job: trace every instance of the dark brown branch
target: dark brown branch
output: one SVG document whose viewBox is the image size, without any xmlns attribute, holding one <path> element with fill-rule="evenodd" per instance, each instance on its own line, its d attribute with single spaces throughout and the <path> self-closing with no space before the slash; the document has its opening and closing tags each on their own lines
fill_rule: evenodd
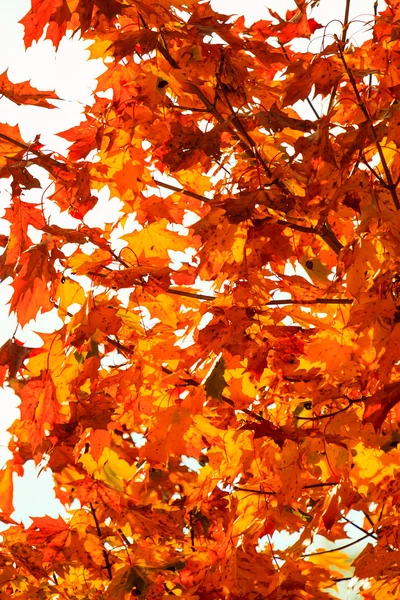
<svg viewBox="0 0 400 600">
<path fill-rule="evenodd" d="M 250 488 L 244 488 L 235 485 L 234 487 L 235 491 L 239 491 L 246 492 L 254 494 L 263 495 L 275 495 L 278 494 L 274 491 L 270 491 L 258 490 Z"/>
<path fill-rule="evenodd" d="M 317 227 L 315 230 L 316 232 L 334 252 L 337 254 L 342 250 L 343 246 L 339 240 L 336 237 L 333 231 L 329 225 L 325 220 L 322 225 Z"/>
<path fill-rule="evenodd" d="M 314 227 L 310 226 L 304 226 L 293 223 L 290 223 L 284 220 L 280 219 L 276 220 L 276 224 L 301 232 L 314 234 L 318 234 Z"/>
<path fill-rule="evenodd" d="M 203 294 L 199 294 L 185 291 L 181 290 L 177 290 L 169 288 L 169 289 L 165 291 L 170 294 L 174 294 L 179 296 L 197 299 L 199 300 L 212 301 L 216 299 L 216 296 L 211 296 Z"/>
<path fill-rule="evenodd" d="M 320 115 L 318 113 L 309 97 L 307 97 L 306 101 L 313 112 L 317 119 L 320 119 Z"/>
<path fill-rule="evenodd" d="M 284 305 L 301 305 L 303 306 L 319 304 L 328 304 L 332 305 L 339 304 L 337 305 L 346 304 L 352 304 L 354 300 L 345 298 L 340 299 L 332 298 L 334 299 L 324 298 L 319 298 L 312 300 L 294 300 L 290 299 L 274 300 L 265 303 L 265 306 Z"/>
<path fill-rule="evenodd" d="M 361 158 L 360 158 L 363 163 L 370 171 L 375 177 L 382 185 L 385 185 L 385 183 L 381 176 L 376 171 L 369 163 L 362 154 L 362 151 L 360 151 L 361 153 Z"/>
<path fill-rule="evenodd" d="M 187 196 L 192 197 L 206 203 L 210 202 L 211 200 L 207 198 L 206 197 L 190 191 L 183 188 L 180 188 L 170 184 L 157 180 L 153 178 L 154 183 L 159 186 L 169 190 L 183 194 Z"/>
<path fill-rule="evenodd" d="M 305 485 L 303 489 L 310 489 L 324 487 L 329 487 L 337 485 L 337 482 L 335 481 L 333 482 L 320 482 L 318 483 Z"/>
<path fill-rule="evenodd" d="M 327 244 L 332 249 L 337 253 L 343 248 L 342 244 L 337 240 L 329 226 L 325 223 L 319 228 L 315 228 L 311 226 L 305 226 L 289 222 L 279 218 L 276 222 L 278 225 L 292 229 L 301 232 L 319 235 Z M 153 178 L 155 184 L 166 189 L 192 197 L 206 203 L 212 202 L 212 200 L 206 197 L 186 189 L 175 186 L 158 180 Z"/>
<path fill-rule="evenodd" d="M 345 521 L 353 526 L 359 530 L 364 533 L 368 536 L 375 538 L 373 539 L 378 539 L 378 536 L 373 532 L 369 532 L 365 529 L 347 518 L 348 517 L 343 516 L 342 517 Z"/>
<path fill-rule="evenodd" d="M 105 562 L 106 568 L 108 575 L 109 579 L 112 580 L 112 572 L 111 565 L 109 559 L 108 553 L 104 547 L 102 551 Z M 93 517 L 95 524 L 97 533 L 100 540 L 101 542 L 101 531 L 98 520 L 96 515 L 95 510 L 91 502 L 89 504 L 91 513 Z"/>
<path fill-rule="evenodd" d="M 371 518 L 369 514 L 364 511 L 363 512 L 363 513 L 365 517 L 368 521 L 370 523 L 371 527 L 375 527 L 375 525 Z"/>
<path fill-rule="evenodd" d="M 125 346 L 117 340 L 112 339 L 108 334 L 106 338 L 107 341 L 116 348 L 121 351 L 121 353 L 125 354 L 129 357 L 133 352 L 135 347 L 129 348 Z"/>
<path fill-rule="evenodd" d="M 336 552 L 350 547 L 362 541 L 368 537 L 370 536 L 370 534 L 366 534 L 360 538 L 342 546 L 341 546 L 327 550 L 315 552 L 308 554 L 303 554 L 300 556 L 306 558 L 308 557 L 325 554 Z"/>
<path fill-rule="evenodd" d="M 259 490 L 252 488 L 245 488 L 238 486 L 235 485 L 234 488 L 235 490 L 240 491 L 247 492 L 259 495 L 275 495 L 278 493 L 274 491 L 269 491 Z M 311 489 L 320 487 L 324 487 L 336 485 L 338 484 L 335 482 L 329 483 L 321 482 L 321 483 L 306 485 L 302 488 L 305 489 Z"/>
<path fill-rule="evenodd" d="M 28 144 L 23 143 L 16 140 L 6 135 L 7 134 L 0 133 L 0 138 L 27 151 L 29 151 L 39 157 L 42 157 L 43 155 L 42 153 L 31 148 L 32 147 Z"/>
<path fill-rule="evenodd" d="M 118 532 L 121 538 L 125 545 L 129 548 L 132 544 L 131 544 L 126 536 L 122 530 L 123 529 L 118 528 Z"/>
<path fill-rule="evenodd" d="M 311 300 L 298 300 L 290 299 L 272 300 L 264 304 L 264 306 L 291 305 L 307 305 L 324 304 L 335 305 L 352 304 L 354 300 L 346 298 L 318 298 Z M 217 296 L 213 296 L 189 292 L 169 288 L 166 292 L 172 294 L 201 300 L 210 301 L 215 300 Z M 262 309 L 255 309 L 256 312 L 263 312 Z"/>
<path fill-rule="evenodd" d="M 232 400 L 222 395 L 220 398 L 220 400 L 234 408 L 234 409 L 239 411 L 243 413 L 260 422 L 263 422 L 267 420 L 265 418 L 260 415 L 249 409 L 244 408 L 238 409 L 236 409 L 235 404 Z"/>
</svg>

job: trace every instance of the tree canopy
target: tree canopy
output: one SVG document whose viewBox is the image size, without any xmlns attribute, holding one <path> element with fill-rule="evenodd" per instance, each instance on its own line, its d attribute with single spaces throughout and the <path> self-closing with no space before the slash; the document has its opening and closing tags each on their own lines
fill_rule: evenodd
<svg viewBox="0 0 400 600">
<path fill-rule="evenodd" d="M 358 45 L 348 36 L 350 0 L 336 34 L 312 16 L 318 0 L 297 0 L 285 16 L 264 9 L 265 18 L 247 27 L 244 18 L 216 13 L 209 2 L 194 0 L 35 0 L 23 21 L 26 48 L 45 38 L 57 47 L 66 35 L 88 40 L 91 59 L 101 59 L 104 69 L 81 123 L 58 135 L 71 143 L 65 157 L 37 139 L 24 140 L 17 125 L 0 124 L 0 177 L 9 181 L 10 199 L 3 217 L 10 234 L 1 236 L 0 274 L 13 290 L 10 307 L 20 326 L 0 350 L 0 381 L 19 396 L 21 416 L 10 428 L 11 458 L 0 472 L 0 521 L 5 524 L 0 551 L 0 598 L 106 600 L 186 598 L 196 600 L 329 599 L 341 578 L 366 580 L 359 593 L 364 598 L 397 598 L 400 581 L 400 426 L 400 0 L 387 0 L 383 9 L 363 17 L 364 41 Z M 54 475 L 56 496 L 69 512 L 67 518 L 40 517 L 27 528 L 13 519 L 13 479 L 30 459 Z M 5 71 L 0 77 L 0 93 L 15 103 L 54 109 L 56 93 L 36 90 L 29 82 L 12 82 Z M 43 313 L 55 324 L 37 348 L 27 347 L 20 329 Z M 274 548 L 275 532 L 297 533 L 284 550 Z M 352 563 L 347 552 L 358 550 L 348 528 L 369 542 Z M 332 550 L 309 548 L 317 534 L 336 544 Z M 109 193 L 111 210 L 96 217 L 100 193 Z M 86 222 L 91 214 L 102 224 L 95 228 Z M 361 525 L 353 521 L 350 510 L 362 516 Z"/>
</svg>

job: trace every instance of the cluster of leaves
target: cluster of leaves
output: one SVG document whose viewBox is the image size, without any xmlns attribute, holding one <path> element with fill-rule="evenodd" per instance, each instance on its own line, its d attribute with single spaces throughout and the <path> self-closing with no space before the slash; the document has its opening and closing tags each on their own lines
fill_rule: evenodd
<svg viewBox="0 0 400 600">
<path fill-rule="evenodd" d="M 105 67 L 83 123 L 58 135 L 72 143 L 66 157 L 21 137 L 18 127 L 0 124 L 0 177 L 10 179 L 11 200 L 3 218 L 10 224 L 9 236 L 2 236 L 1 276 L 14 288 L 10 306 L 22 328 L 42 313 L 58 316 L 53 332 L 40 334 L 42 345 L 32 350 L 17 334 L 0 349 L 0 382 L 11 387 L 20 398 L 21 418 L 10 427 L 12 458 L 0 473 L 0 520 L 6 524 L 0 551 L 2 598 L 157 599 L 177 597 L 204 600 L 326 598 L 349 565 L 347 553 L 307 550 L 317 533 L 331 541 L 344 540 L 352 508 L 366 517 L 359 536 L 371 542 L 353 563 L 355 577 L 370 580 L 364 598 L 397 598 L 400 581 L 400 451 L 400 373 L 399 369 L 400 317 L 400 100 L 400 0 L 386 0 L 386 8 L 366 22 L 371 36 L 358 48 L 347 41 L 349 0 L 340 36 L 328 39 L 310 12 L 317 1 L 299 0 L 284 19 L 275 13 L 247 28 L 243 19 L 217 14 L 208 2 L 193 0 L 32 0 L 32 9 L 23 19 L 26 47 L 46 36 L 56 47 L 69 30 L 90 43 L 91 58 L 101 58 Z M 71 511 L 69 519 L 35 518 L 28 529 L 13 521 L 13 473 L 22 474 L 24 462 L 32 459 L 53 471 L 57 498 Z M 10 82 L 6 73 L 0 77 L 0 92 L 13 102 L 51 108 L 55 95 Z M 103 227 L 90 227 L 84 219 L 96 211 L 101 190 L 120 200 L 120 211 Z M 270 536 L 281 530 L 299 533 L 296 543 L 283 551 L 274 550 Z M 53 183 L 39 205 L 32 201 L 32 190 L 43 185 L 31 172 L 38 168 Z M 296 51 L 293 41 L 309 37 L 321 32 L 320 52 Z M 294 109 L 308 103 L 311 118 L 303 120 Z M 47 216 L 55 206 L 62 213 L 57 223 Z M 76 227 L 63 227 L 67 213 Z"/>
</svg>

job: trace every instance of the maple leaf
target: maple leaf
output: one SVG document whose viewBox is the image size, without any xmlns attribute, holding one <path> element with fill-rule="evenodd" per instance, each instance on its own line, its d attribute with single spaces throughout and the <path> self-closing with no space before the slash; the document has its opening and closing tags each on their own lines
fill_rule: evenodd
<svg viewBox="0 0 400 600">
<path fill-rule="evenodd" d="M 40 91 L 33 87 L 27 82 L 16 84 L 12 83 L 9 79 L 6 71 L 0 75 L 0 93 L 12 101 L 19 105 L 30 105 L 39 106 L 45 108 L 56 108 L 46 100 L 50 99 L 58 99 L 58 96 L 54 92 Z"/>
<path fill-rule="evenodd" d="M 199 238 L 181 235 L 167 228 L 169 222 L 165 219 L 161 219 L 159 222 L 150 224 L 140 231 L 123 236 L 122 239 L 128 242 L 128 247 L 123 252 L 123 256 L 132 263 L 135 256 L 140 263 L 141 258 L 148 259 L 152 259 L 153 264 L 163 265 L 170 261 L 170 251 L 185 251 L 191 244 L 198 248 Z"/>
<path fill-rule="evenodd" d="M 19 321 L 23 326 L 30 321 L 30 319 L 35 318 L 39 310 L 43 312 L 50 311 L 53 307 L 50 297 L 49 284 L 52 278 L 54 271 L 52 264 L 49 259 L 47 243 L 43 243 L 32 247 L 25 251 L 21 256 L 21 262 L 19 271 L 13 283 L 14 291 L 10 306 L 11 310 L 15 310 L 18 316 Z"/>
<path fill-rule="evenodd" d="M 94 118 L 88 118 L 82 123 L 65 131 L 59 133 L 57 134 L 68 141 L 73 142 L 69 149 L 69 156 L 71 160 L 78 160 L 84 158 L 93 150 L 97 147 L 97 141 L 98 129 Z"/>
<path fill-rule="evenodd" d="M 43 3 L 42 0 L 33 0 L 30 11 L 22 18 L 20 22 L 24 27 L 25 30 L 24 41 L 26 49 L 31 46 L 33 41 L 38 41 L 41 37 L 47 25 L 46 38 L 51 40 L 57 48 L 67 29 L 67 23 L 71 15 L 67 2 L 64 0 L 45 0 Z"/>
<path fill-rule="evenodd" d="M 14 386 L 18 393 L 21 399 L 21 418 L 30 423 L 31 429 L 31 442 L 34 449 L 41 444 L 46 431 L 51 429 L 59 414 L 59 406 L 55 396 L 55 390 L 53 382 L 49 378 L 44 381 L 40 378 L 36 379 L 32 379 L 24 386 L 19 387 L 16 382 Z"/>
</svg>

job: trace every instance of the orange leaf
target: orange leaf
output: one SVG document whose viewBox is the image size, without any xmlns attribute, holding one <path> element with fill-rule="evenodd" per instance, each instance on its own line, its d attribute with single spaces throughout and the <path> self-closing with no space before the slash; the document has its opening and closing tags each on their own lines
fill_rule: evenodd
<svg viewBox="0 0 400 600">
<path fill-rule="evenodd" d="M 19 105 L 32 105 L 47 108 L 55 108 L 54 105 L 48 103 L 47 99 L 58 99 L 58 96 L 54 92 L 44 91 L 40 91 L 31 86 L 29 82 L 25 82 L 17 84 L 12 83 L 9 79 L 6 71 L 0 75 L 0 93 L 12 101 Z"/>
</svg>

